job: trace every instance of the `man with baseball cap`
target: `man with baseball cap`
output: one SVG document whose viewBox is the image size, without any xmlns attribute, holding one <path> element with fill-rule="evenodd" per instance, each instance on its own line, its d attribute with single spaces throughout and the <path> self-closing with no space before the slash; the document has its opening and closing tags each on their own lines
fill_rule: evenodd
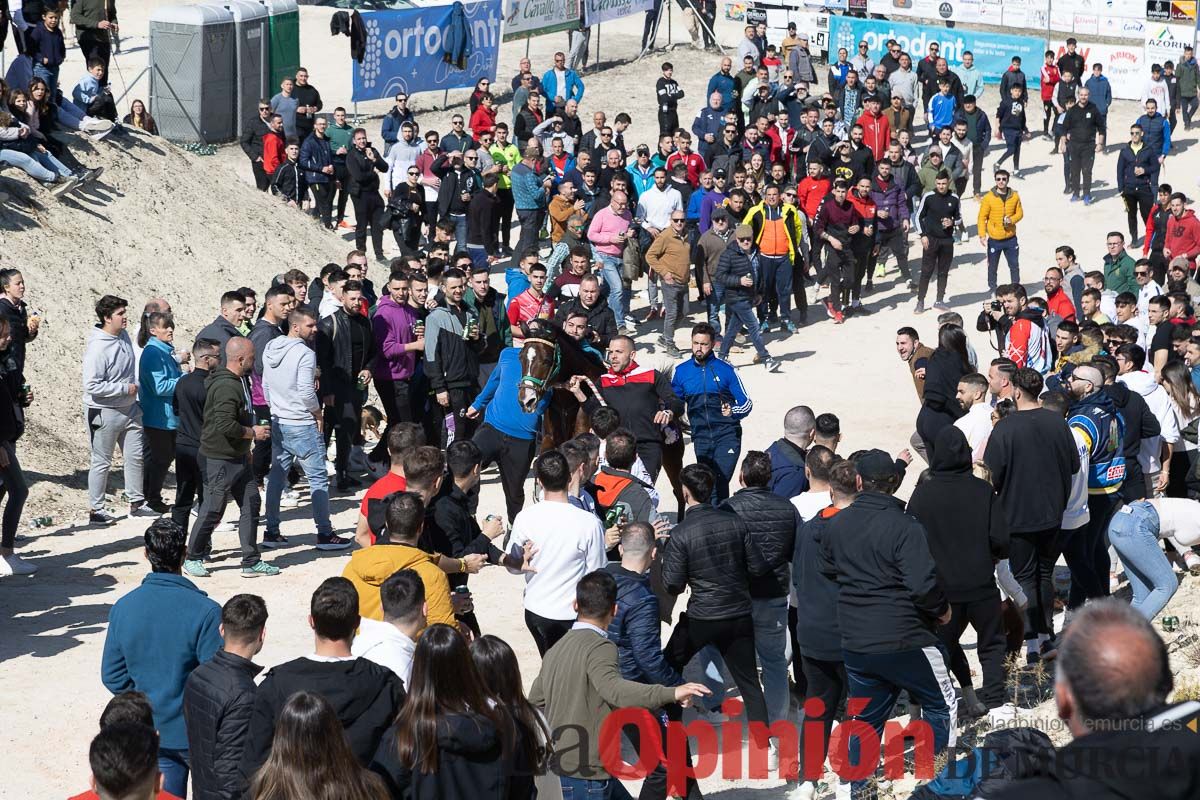
<svg viewBox="0 0 1200 800">
<path fill-rule="evenodd" d="M 768 353 L 759 331 L 759 322 L 753 309 L 763 291 L 763 275 L 759 262 L 759 254 L 754 241 L 754 231 L 749 225 L 741 224 L 736 227 L 733 240 L 727 245 L 718 262 L 713 281 L 723 291 L 726 310 L 726 335 L 722 341 L 719 355 L 721 359 L 728 360 L 728 355 L 740 326 L 744 326 L 757 353 L 753 363 L 763 363 L 770 372 L 778 372 L 782 365 Z"/>
<path fill-rule="evenodd" d="M 924 528 L 917 519 L 905 513 L 904 504 L 893 496 L 903 479 L 892 457 L 878 449 L 853 454 L 858 492 L 854 501 L 831 519 L 822 538 L 818 568 L 839 585 L 839 617 L 857 621 L 840 627 L 849 697 L 866 700 L 866 706 L 851 718 L 869 723 L 880 737 L 901 689 L 922 707 L 922 718 L 932 731 L 935 755 L 955 743 L 957 698 L 934 628 L 951 620 L 951 608 L 938 581 Z M 860 737 L 850 738 L 850 763 L 859 763 Z M 867 781 L 852 782 L 852 796 L 861 797 Z"/>
</svg>

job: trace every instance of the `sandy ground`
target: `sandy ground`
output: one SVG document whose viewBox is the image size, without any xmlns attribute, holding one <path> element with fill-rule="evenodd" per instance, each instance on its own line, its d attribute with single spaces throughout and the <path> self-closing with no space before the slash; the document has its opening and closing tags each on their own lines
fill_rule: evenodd
<svg viewBox="0 0 1200 800">
<path fill-rule="evenodd" d="M 79 159 L 108 168 L 101 185 L 76 200 L 55 204 L 44 192 L 6 174 L 0 181 L 14 199 L 0 210 L 0 263 L 24 269 L 32 305 L 44 311 L 48 324 L 29 352 L 31 381 L 38 396 L 20 455 L 35 485 L 26 518 L 52 513 L 56 525 L 48 530 L 25 530 L 20 551 L 42 567 L 37 578 L 0 580 L 0 684 L 8 687 L 0 728 L 0 745 L 9 757 L 4 796 L 52 799 L 82 790 L 87 782 L 86 748 L 108 694 L 98 679 L 105 622 L 113 602 L 138 584 L 147 568 L 140 551 L 141 523 L 124 522 L 109 530 L 90 530 L 80 523 L 87 454 L 79 408 L 79 358 L 96 296 L 115 291 L 139 307 L 150 295 L 165 294 L 174 306 L 184 342 L 212 318 L 220 291 L 239 285 L 264 287 L 272 274 L 297 266 L 310 270 L 344 255 L 350 245 L 279 209 L 247 185 L 248 165 L 236 147 L 204 159 L 147 138 L 132 146 L 80 145 Z M 771 335 L 768 345 L 785 366 L 778 376 L 749 365 L 749 352 L 735 357 L 756 407 L 745 425 L 744 449 L 763 448 L 780 435 L 782 413 L 799 402 L 841 416 L 844 452 L 875 446 L 896 452 L 907 446 L 918 406 L 907 370 L 893 354 L 893 332 L 910 323 L 932 340 L 934 316 L 913 317 L 911 299 L 894 269 L 867 300 L 876 313 L 834 328 L 822 315 L 790 340 Z M 1063 202 L 1060 161 L 1048 155 L 1049 143 L 1038 138 L 1025 146 L 1025 176 L 1017 183 L 1027 215 L 1020 227 L 1024 280 L 1036 288 L 1058 244 L 1073 244 L 1086 270 L 1100 265 L 1105 231 L 1126 227 L 1113 180 L 1115 149 L 1097 159 L 1098 205 L 1088 208 Z M 305 623 L 307 596 L 324 577 L 342 572 L 347 556 L 317 553 L 307 506 L 286 513 L 283 531 L 297 546 L 268 556 L 285 574 L 252 583 L 238 579 L 233 534 L 219 534 L 217 569 L 201 587 L 219 602 L 242 590 L 261 593 L 272 611 L 262 665 L 273 665 L 310 651 L 312 636 Z M 654 141 L 653 88 L 659 57 L 634 64 L 641 18 L 605 26 L 600 40 L 605 72 L 585 75 L 588 87 L 581 112 L 628 110 L 635 119 L 626 142 Z M 502 635 L 517 649 L 528 684 L 537 670 L 537 654 L 522 623 L 519 579 L 492 568 L 472 580 L 484 631 Z M 329 106 L 350 101 L 347 40 L 328 37 L 328 9 L 304 8 L 302 33 L 304 61 Z M 975 240 L 959 248 L 950 280 L 950 303 L 971 322 L 985 295 L 983 250 Z M 121 3 L 126 50 L 113 77 L 120 91 L 145 61 L 144 34 L 150 4 Z M 1200 599 L 1187 583 L 1169 609 L 1184 620 L 1185 630 L 1173 636 L 1177 670 L 1195 681 L 1194 624 Z M 685 121 L 697 106 L 717 57 L 684 48 L 668 54 L 689 97 Z M 711 780 L 702 782 L 706 792 L 731 798 L 783 796 L 779 783 Z M 1165 177 L 1187 191 L 1199 166 L 1193 135 L 1184 135 Z M 423 126 L 445 129 L 448 118 L 439 97 L 416 99 Z M 533 40 L 530 52 L 539 71 L 565 42 L 564 35 Z M 334 502 L 335 525 L 344 532 L 352 527 L 358 503 L 342 497 Z M 505 86 L 525 48 L 520 42 L 503 48 L 499 81 Z M 498 480 L 489 474 L 483 490 L 481 514 L 503 508 Z M 1110 130 L 1121 131 L 1137 112 L 1132 104 L 1118 104 L 1110 116 Z M 985 336 L 968 331 L 983 362 L 992 352 Z M 723 22 L 718 31 L 726 42 L 737 42 L 738 26 Z M 380 114 L 389 102 L 360 105 L 360 113 Z M 977 205 L 968 199 L 963 214 L 972 222 Z M 686 35 L 676 14 L 675 40 Z M 658 336 L 643 325 L 642 342 Z M 994 88 L 982 102 L 994 108 Z M 1036 715 L 1052 718 L 1044 703 Z M 46 758 L 48 742 L 59 756 Z M 146 96 L 143 84 L 130 96 Z"/>
</svg>

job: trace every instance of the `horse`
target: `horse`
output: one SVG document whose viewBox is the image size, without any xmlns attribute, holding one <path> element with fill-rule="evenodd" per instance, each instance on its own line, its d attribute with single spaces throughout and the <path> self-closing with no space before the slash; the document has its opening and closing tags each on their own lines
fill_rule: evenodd
<svg viewBox="0 0 1200 800">
<path fill-rule="evenodd" d="M 526 336 L 519 358 L 523 370 L 518 389 L 518 403 L 528 413 L 534 412 L 547 391 L 553 392 L 543 419 L 540 453 L 552 449 L 579 434 L 591 429 L 590 413 L 567 387 L 571 378 L 578 376 L 588 379 L 594 387 L 598 387 L 605 367 L 588 354 L 581 344 L 563 332 L 560 326 L 552 322 L 539 321 L 522 328 Z M 683 436 L 679 435 L 663 446 L 662 468 L 671 484 L 678 508 L 682 511 L 684 504 L 680 479 L 684 450 Z"/>
</svg>

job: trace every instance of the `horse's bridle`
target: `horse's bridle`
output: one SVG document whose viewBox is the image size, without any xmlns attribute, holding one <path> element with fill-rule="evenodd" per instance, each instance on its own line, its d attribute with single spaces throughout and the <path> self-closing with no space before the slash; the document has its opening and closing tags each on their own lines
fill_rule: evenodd
<svg viewBox="0 0 1200 800">
<path fill-rule="evenodd" d="M 553 366 L 545 379 L 541 379 L 523 372 L 522 376 L 518 382 L 518 386 L 530 386 L 539 392 L 544 392 L 548 385 L 558 374 L 561 368 L 561 353 L 559 345 L 556 341 L 540 336 L 530 336 L 525 339 L 526 344 L 532 341 L 541 343 L 551 348 L 554 355 Z"/>
</svg>

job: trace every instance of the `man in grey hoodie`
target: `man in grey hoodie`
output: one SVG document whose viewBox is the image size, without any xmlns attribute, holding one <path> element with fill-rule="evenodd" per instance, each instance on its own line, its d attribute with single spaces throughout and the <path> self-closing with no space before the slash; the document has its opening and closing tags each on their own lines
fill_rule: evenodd
<svg viewBox="0 0 1200 800">
<path fill-rule="evenodd" d="M 104 498 L 115 445 L 121 447 L 124 460 L 125 491 L 130 503 L 129 516 L 158 516 L 143 503 L 143 431 L 141 410 L 137 400 L 138 391 L 133 344 L 126 330 L 128 301 L 106 294 L 95 304 L 98 322 L 88 340 L 83 359 L 82 377 L 84 414 L 91 446 L 88 483 L 90 524 L 107 526 L 115 523 L 118 518 L 104 509 Z"/>
<path fill-rule="evenodd" d="M 288 471 L 294 462 L 299 464 L 309 482 L 313 514 L 318 536 L 317 550 L 342 550 L 352 546 L 353 541 L 333 535 L 329 503 L 329 480 L 325 464 L 325 446 L 321 431 L 322 407 L 316 388 L 316 357 L 313 347 L 317 331 L 317 316 L 311 310 L 300 307 L 288 315 L 288 336 L 274 338 L 267 344 L 263 357 L 262 389 L 271 413 L 271 466 L 266 485 L 266 528 L 263 547 L 276 547 L 288 543 L 280 534 L 280 500 Z"/>
</svg>

